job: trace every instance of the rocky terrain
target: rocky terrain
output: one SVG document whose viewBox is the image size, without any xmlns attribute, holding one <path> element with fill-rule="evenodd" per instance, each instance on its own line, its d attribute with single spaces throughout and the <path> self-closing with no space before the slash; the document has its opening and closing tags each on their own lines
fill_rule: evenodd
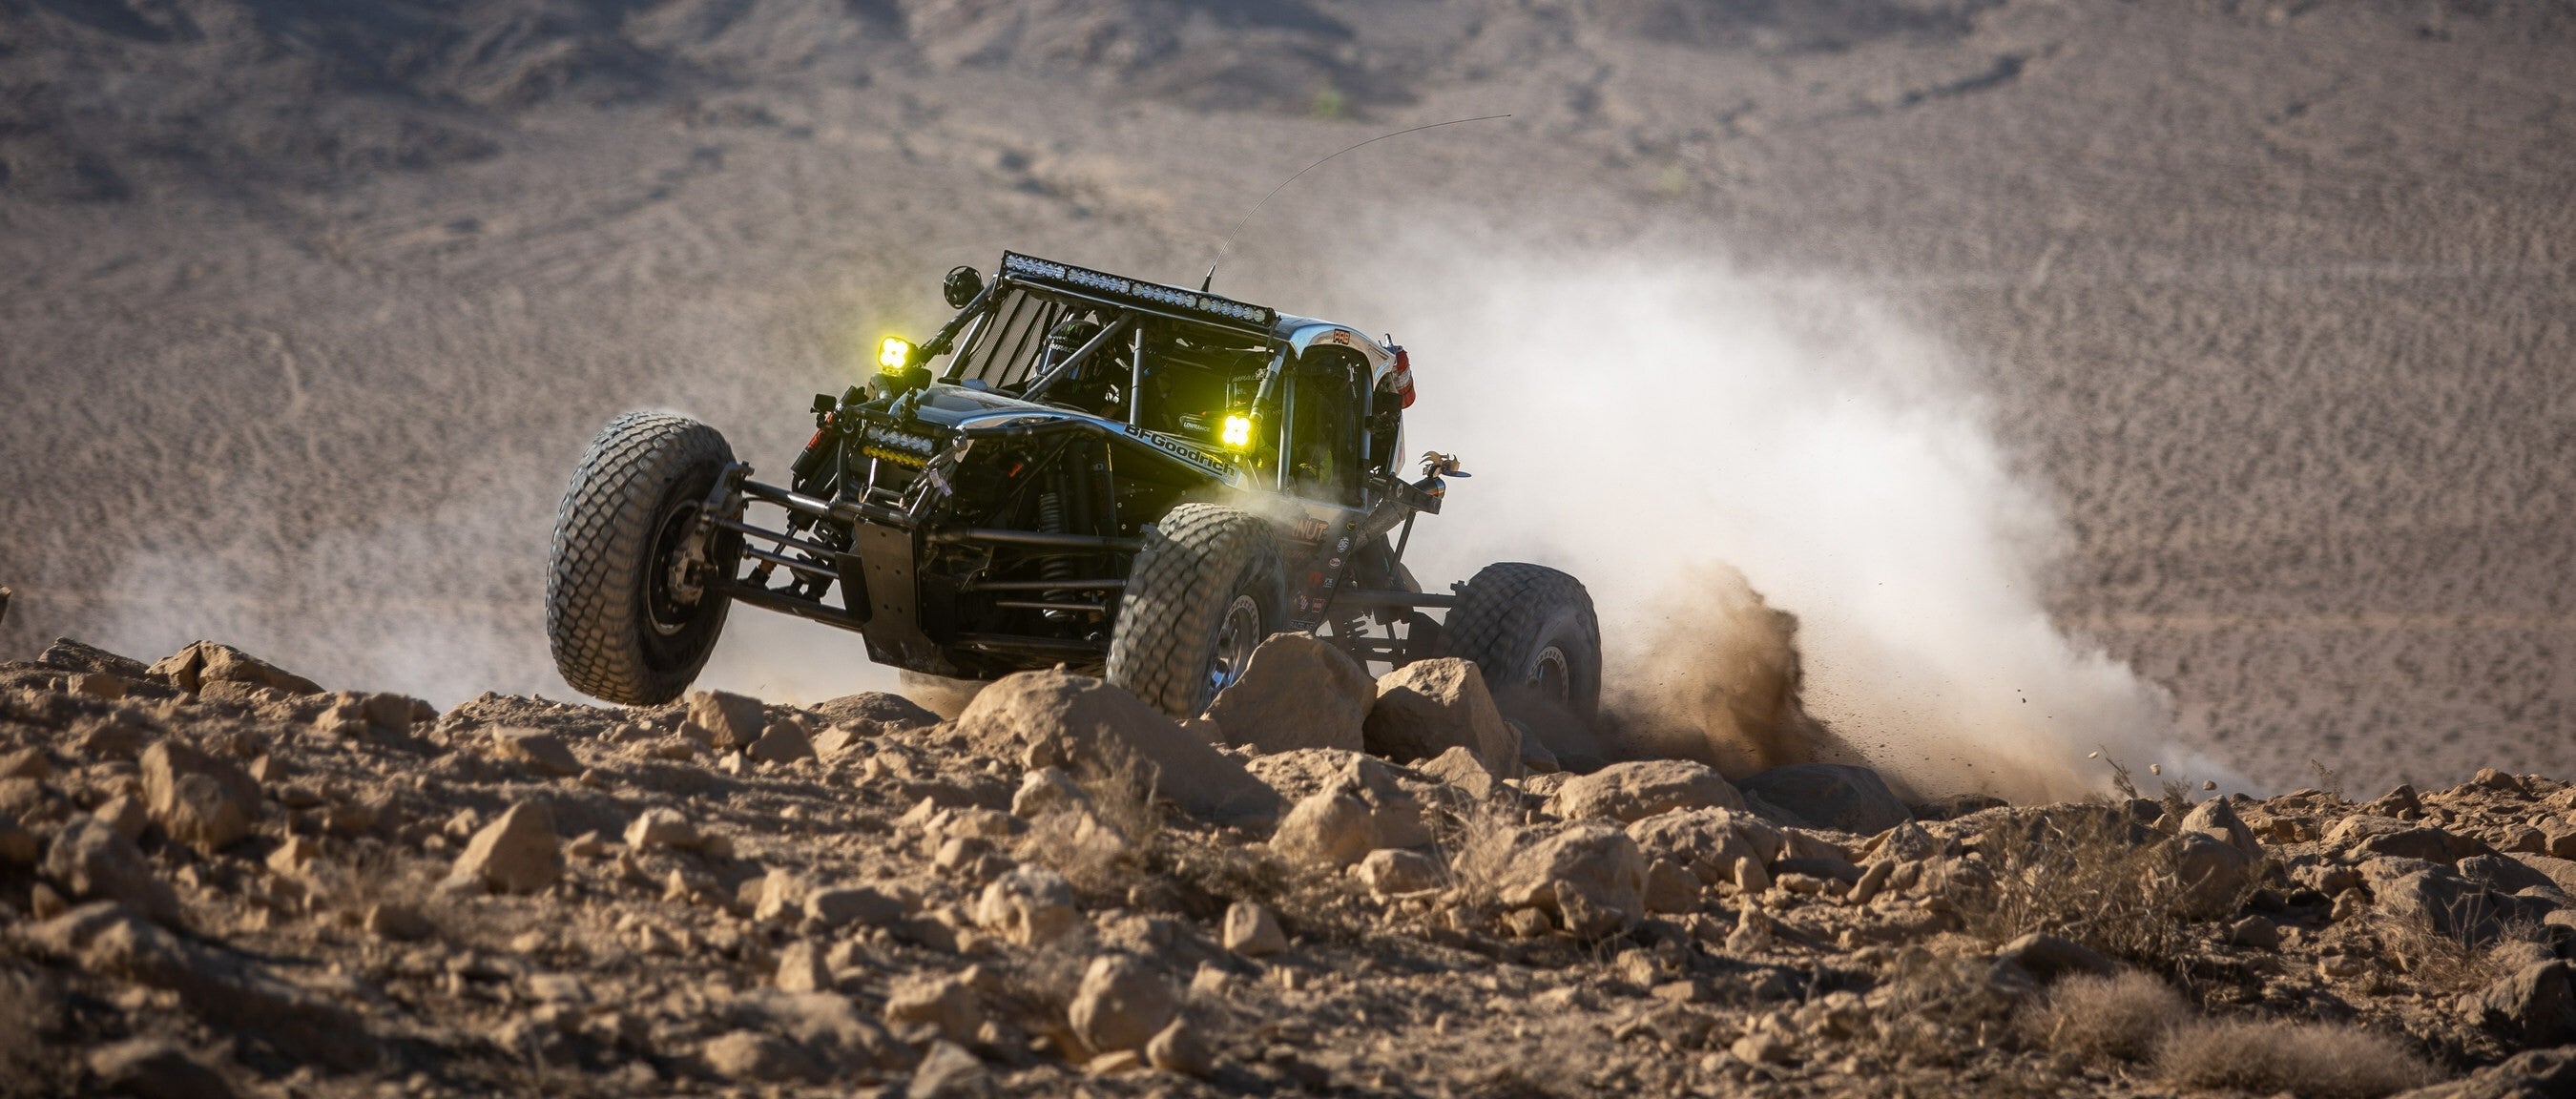
<svg viewBox="0 0 2576 1099">
<path fill-rule="evenodd" d="M 2576 23 L 2561 2 L 2326 0 L 2093 4 L 1964 0 L 1118 0 L 1007 5 L 949 0 L 576 0 L 321 4 L 298 0 L 6 0 L 0 8 L 0 584 L 17 589 L 0 654 L 25 659 L 62 634 L 143 653 L 219 636 L 333 681 L 395 688 L 451 707 L 485 690 L 562 695 L 541 641 L 542 560 L 565 476 L 599 425 L 640 406 L 688 410 L 772 473 L 804 438 L 807 396 L 847 385 L 877 336 L 935 325 L 937 273 L 1015 249 L 1193 284 L 1231 231 L 1219 290 L 1396 334 L 1422 378 L 1413 443 L 1463 454 L 1480 477 L 1414 545 L 1434 586 L 1497 558 L 1558 563 L 1594 585 L 1614 645 L 1652 635 L 1671 579 L 1722 561 L 1802 623 L 1810 679 L 1917 692 L 1835 714 L 1891 767 L 1930 753 L 1935 702 L 1975 705 L 1971 732 L 2030 711 L 2006 742 L 2079 767 L 2094 738 L 2047 735 L 2077 702 L 2020 667 L 1873 667 L 1857 639 L 1896 631 L 1908 656 L 2003 652 L 2033 622 L 2171 692 L 2168 766 L 2195 750 L 2263 792 L 2321 783 L 2311 760 L 2363 787 L 2445 784 L 2480 767 L 2576 775 L 2571 548 L 2576 206 Z M 883 686 L 847 639 L 765 615 L 738 615 L 709 684 L 805 702 Z M 1407 126 L 1507 112 L 1512 118 L 1388 140 L 1308 174 L 1243 225 L 1257 198 L 1322 154 Z M 1951 378 L 1838 435 L 1851 400 L 1930 361 Z M 1881 482 L 1891 469 L 1942 469 L 1961 451 L 2031 508 L 2002 509 L 1951 480 Z M 1892 329 L 1888 367 L 1848 379 L 1812 334 Z M 1870 445 L 1951 418 L 1963 431 L 1892 453 Z"/>
<path fill-rule="evenodd" d="M 1800 764 L 1729 781 L 1698 763 L 1631 760 L 1579 775 L 1550 770 L 1463 663 L 1429 660 L 1370 683 L 1329 647 L 1274 638 L 1208 717 L 1177 726 L 1118 689 L 1066 672 L 1024 673 L 986 689 L 949 721 L 893 695 L 857 694 L 801 709 L 713 691 L 661 709 L 609 709 L 491 693 L 446 710 L 397 694 L 330 690 L 238 649 L 201 641 L 152 665 L 65 640 L 0 675 L 0 1093 L 172 1096 L 822 1094 L 2058 1095 L 2547 1096 L 2576 1087 L 2576 899 L 2576 785 L 2489 770 L 2448 789 L 2207 797 L 2181 783 L 2061 805 L 1903 804 L 1866 768 Z"/>
</svg>

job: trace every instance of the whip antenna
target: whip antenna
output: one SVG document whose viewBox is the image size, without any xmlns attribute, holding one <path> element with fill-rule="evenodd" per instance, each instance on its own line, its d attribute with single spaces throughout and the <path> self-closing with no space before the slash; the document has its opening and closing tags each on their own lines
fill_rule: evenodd
<svg viewBox="0 0 2576 1099">
<path fill-rule="evenodd" d="M 1457 119 L 1418 126 L 1377 136 L 1339 150 L 1309 164 L 1276 186 L 1231 226 L 1223 237 L 1202 284 L 1201 292 L 1209 292 L 1214 274 L 1224 258 L 1235 235 L 1273 197 L 1298 178 L 1317 167 L 1344 154 L 1376 142 L 1420 131 L 1473 122 L 1511 118 L 1509 114 Z"/>
</svg>

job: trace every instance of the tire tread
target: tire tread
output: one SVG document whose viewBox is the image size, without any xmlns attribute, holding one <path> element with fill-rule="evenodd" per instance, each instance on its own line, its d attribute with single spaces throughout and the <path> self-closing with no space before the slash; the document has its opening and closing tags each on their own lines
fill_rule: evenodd
<svg viewBox="0 0 2576 1099">
<path fill-rule="evenodd" d="M 635 637 L 644 614 L 642 572 L 660 501 L 673 483 L 707 462 L 732 462 L 731 448 L 716 429 L 687 417 L 657 412 L 630 412 L 615 419 L 595 438 L 573 474 L 559 508 L 550 555 L 546 595 L 546 629 L 558 671 L 572 688 L 608 701 L 652 706 L 677 698 L 703 665 L 704 655 L 686 669 L 654 670 Z"/>
</svg>

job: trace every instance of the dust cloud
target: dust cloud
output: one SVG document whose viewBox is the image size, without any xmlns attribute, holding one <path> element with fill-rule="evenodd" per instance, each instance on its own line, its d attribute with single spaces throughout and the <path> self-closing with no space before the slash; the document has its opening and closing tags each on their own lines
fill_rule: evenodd
<svg viewBox="0 0 2576 1099">
<path fill-rule="evenodd" d="M 286 533 L 293 501 L 273 492 L 242 490 L 229 542 L 183 550 L 148 544 L 125 555 L 95 607 L 94 640 L 115 651 L 153 657 L 203 637 L 241 646 L 324 683 L 407 693 L 447 708 L 486 691 L 581 699 L 555 670 L 544 632 L 542 597 L 555 504 L 572 467 L 465 460 L 485 487 L 483 493 L 369 525 L 300 538 Z M 752 608 L 736 607 L 697 687 L 731 690 L 789 704 L 810 704 L 862 690 L 896 690 L 897 672 L 870 662 L 857 638 L 844 631 Z"/>
<path fill-rule="evenodd" d="M 2085 757 L 2098 746 L 2132 767 L 2161 762 L 2165 773 L 2242 784 L 2223 766 L 2173 743 L 2169 700 L 2125 666 L 2051 624 L 2040 595 L 2065 540 L 2050 499 L 1996 442 L 1985 405 L 1940 342 L 1852 285 L 1830 278 L 1753 277 L 1702 256 L 1473 245 L 1415 230 L 1392 235 L 1386 275 L 1345 272 L 1379 291 L 1368 314 L 1404 318 L 1422 398 L 1409 415 L 1407 446 L 1460 453 L 1474 479 L 1453 484 L 1449 509 L 1415 538 L 1414 571 L 1435 586 L 1498 558 L 1565 566 L 1595 594 L 1608 647 L 1605 699 L 1632 751 L 1692 755 L 1737 773 L 1790 759 L 1860 756 L 1924 796 L 1975 792 L 2019 799 L 2067 797 L 2101 787 L 2109 769 Z"/>
</svg>

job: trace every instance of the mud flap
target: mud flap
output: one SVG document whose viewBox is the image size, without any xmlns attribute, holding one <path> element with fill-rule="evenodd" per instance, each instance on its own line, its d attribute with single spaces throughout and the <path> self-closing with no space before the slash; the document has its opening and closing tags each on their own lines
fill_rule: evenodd
<svg viewBox="0 0 2576 1099">
<path fill-rule="evenodd" d="M 861 629 L 872 661 L 933 674 L 954 673 L 939 646 L 922 632 L 919 625 L 913 534 L 907 530 L 863 522 L 854 524 L 854 547 L 861 561 L 868 607 L 866 624 Z"/>
</svg>

